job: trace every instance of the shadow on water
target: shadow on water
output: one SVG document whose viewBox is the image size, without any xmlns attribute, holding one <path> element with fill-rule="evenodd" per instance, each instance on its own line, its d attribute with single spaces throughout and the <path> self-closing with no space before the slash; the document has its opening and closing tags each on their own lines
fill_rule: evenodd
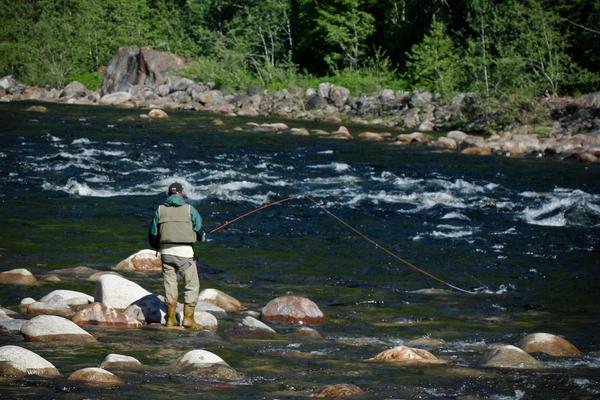
<svg viewBox="0 0 600 400">
<path fill-rule="evenodd" d="M 289 327 L 274 326 L 280 334 L 272 339 L 242 338 L 228 333 L 240 318 L 233 313 L 219 320 L 219 335 L 175 333 L 148 328 L 134 330 L 88 329 L 101 343 L 93 347 L 26 343 L 20 335 L 0 333 L 0 343 L 26 346 L 57 365 L 63 376 L 53 380 L 30 378 L 0 385 L 0 398 L 145 398 L 169 399 L 205 396 L 212 398 L 305 398 L 315 389 L 332 383 L 353 383 L 367 391 L 365 398 L 581 398 L 592 398 L 600 393 L 600 307 L 596 300 L 599 287 L 600 166 L 553 160 L 468 157 L 424 148 L 234 131 L 250 119 L 224 118 L 225 126 L 214 127 L 211 115 L 172 112 L 169 121 L 139 120 L 139 110 L 50 105 L 48 114 L 25 113 L 23 103 L 0 104 L 0 221 L 0 271 L 25 267 L 37 275 L 56 269 L 82 265 L 105 270 L 145 246 L 146 230 L 155 206 L 163 199 L 164 188 L 174 179 L 181 181 L 210 229 L 267 201 L 299 193 L 309 193 L 336 214 L 408 260 L 463 288 L 481 291 L 476 296 L 426 288 L 444 287 L 390 259 L 306 202 L 296 201 L 267 209 L 212 236 L 208 243 L 197 245 L 203 287 L 216 287 L 238 298 L 251 309 L 258 310 L 274 297 L 287 293 L 311 297 L 323 310 L 328 322 L 317 328 L 324 340 L 298 339 Z M 546 367 L 538 371 L 481 369 L 482 355 L 494 344 L 514 344 L 527 333 L 546 332 L 564 335 L 586 354 L 580 359 L 543 359 Z M 193 348 L 203 348 L 219 355 L 247 378 L 233 385 L 184 378 L 171 366 L 178 357 Z M 81 367 L 98 366 L 109 352 L 136 356 L 146 366 L 140 371 L 117 371 L 127 384 L 116 388 L 87 387 L 70 383 L 65 377 Z M 364 361 L 383 350 L 424 338 L 420 345 L 448 362 L 447 366 L 405 367 Z M 71 289 L 93 294 L 95 284 L 80 279 L 29 287 L 1 286 L 0 305 L 14 309 L 23 297 L 39 298 L 55 289 Z M 124 274 L 153 293 L 163 293 L 160 275 Z M 331 130 L 337 128 L 317 123 L 290 122 L 290 125 Z"/>
</svg>

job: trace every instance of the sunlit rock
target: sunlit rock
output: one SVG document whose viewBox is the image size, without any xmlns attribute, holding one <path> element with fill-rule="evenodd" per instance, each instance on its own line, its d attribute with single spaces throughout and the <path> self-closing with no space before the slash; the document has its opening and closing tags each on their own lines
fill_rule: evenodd
<svg viewBox="0 0 600 400">
<path fill-rule="evenodd" d="M 31 304 L 27 307 L 27 313 L 34 316 L 45 315 L 53 315 L 67 318 L 71 318 L 76 312 L 62 299 L 57 297 L 45 302 L 38 301 Z"/>
<path fill-rule="evenodd" d="M 331 133 L 330 138 L 339 139 L 353 139 L 353 137 L 349 130 L 344 126 L 340 126 L 337 130 Z"/>
<path fill-rule="evenodd" d="M 421 132 L 414 132 L 409 134 L 401 134 L 396 137 L 396 142 L 399 142 L 405 144 L 417 143 L 426 144 L 431 142 L 433 138 L 429 135 L 425 134 Z"/>
<path fill-rule="evenodd" d="M 385 137 L 378 133 L 365 131 L 366 132 L 363 132 L 359 133 L 358 137 L 362 139 L 373 141 L 381 141 L 385 140 Z"/>
<path fill-rule="evenodd" d="M 186 375 L 196 378 L 224 381 L 233 381 L 243 379 L 243 375 L 233 369 L 221 358 L 215 354 L 204 350 L 193 350 L 188 352 L 176 361 L 174 366 Z"/>
<path fill-rule="evenodd" d="M 270 337 L 275 336 L 277 332 L 273 329 L 267 325 L 260 321 L 250 316 L 245 316 L 237 325 L 232 331 L 235 336 L 256 337 Z"/>
<path fill-rule="evenodd" d="M 285 324 L 319 324 L 323 323 L 325 319 L 323 314 L 319 308 L 314 302 L 307 298 L 296 296 L 283 296 L 271 300 L 262 310 L 262 319 L 265 320 Z"/>
<path fill-rule="evenodd" d="M 168 118 L 168 114 L 164 111 L 161 109 L 153 109 L 148 113 L 148 117 L 152 119 L 164 119 Z"/>
<path fill-rule="evenodd" d="M 196 305 L 195 310 L 196 312 L 201 311 L 203 311 L 208 312 L 217 317 L 224 317 L 228 314 L 227 313 L 224 309 L 210 302 L 202 300 L 199 300 Z"/>
<path fill-rule="evenodd" d="M 441 360 L 431 353 L 425 350 L 403 346 L 398 346 L 382 352 L 369 360 L 374 361 L 390 362 L 405 365 L 419 365 L 442 364 L 446 361 Z"/>
<path fill-rule="evenodd" d="M 451 131 L 446 134 L 446 137 L 454 140 L 456 143 L 461 144 L 468 136 L 467 134 L 461 131 L 454 130 L 456 131 Z"/>
<path fill-rule="evenodd" d="M 77 81 L 72 81 L 64 87 L 59 96 L 60 97 L 75 98 L 84 97 L 88 95 L 88 90 L 86 86 L 81 83 Z"/>
<path fill-rule="evenodd" d="M 552 356 L 569 357 L 579 356 L 582 354 L 580 350 L 575 347 L 572 343 L 561 337 L 546 333 L 536 333 L 525 336 L 519 343 L 518 346 L 527 353 L 534 353 L 538 352 L 547 354 Z"/>
<path fill-rule="evenodd" d="M 105 105 L 122 105 L 126 103 L 132 99 L 132 95 L 127 92 L 117 92 L 108 94 L 102 96 L 100 100 L 100 104 Z"/>
<path fill-rule="evenodd" d="M 151 273 L 158 273 L 162 272 L 162 263 L 160 255 L 157 251 L 149 249 L 143 249 L 123 260 L 113 267 L 114 270 L 125 271 Z"/>
<path fill-rule="evenodd" d="M 48 302 L 54 299 L 58 299 L 64 301 L 67 305 L 71 306 L 86 305 L 95 301 L 93 297 L 81 292 L 69 290 L 54 290 L 40 299 L 39 302 Z"/>
<path fill-rule="evenodd" d="M 446 137 L 441 137 L 431 143 L 432 146 L 442 149 L 454 150 L 457 149 L 458 145 L 456 141 L 454 139 Z"/>
<path fill-rule="evenodd" d="M 311 397 L 320 398 L 333 398 L 348 397 L 361 396 L 366 393 L 359 387 L 355 385 L 351 384 L 331 384 L 333 385 L 328 385 L 313 392 Z"/>
<path fill-rule="evenodd" d="M 491 148 L 487 147 L 467 147 L 461 151 L 461 154 L 470 155 L 487 156 L 492 155 L 492 151 Z"/>
<path fill-rule="evenodd" d="M 152 294 L 137 284 L 120 276 L 104 275 L 97 281 L 95 291 L 95 300 L 104 304 L 111 308 L 124 309 L 136 301 L 150 294 Z"/>
<path fill-rule="evenodd" d="M 108 354 L 105 358 L 99 368 L 108 369 L 133 369 L 138 368 L 144 366 L 141 362 L 135 358 L 130 356 L 117 354 Z"/>
<path fill-rule="evenodd" d="M 229 312 L 240 312 L 243 308 L 242 304 L 235 298 L 221 291 L 216 289 L 209 288 L 201 291 L 199 295 L 199 300 L 209 302 Z"/>
<path fill-rule="evenodd" d="M 36 278 L 29 270 L 20 268 L 22 269 L 15 269 L 3 272 L 0 273 L 0 284 L 25 285 L 35 285 L 39 282 Z"/>
<path fill-rule="evenodd" d="M 106 327 L 125 328 L 138 328 L 143 327 L 144 323 L 136 319 L 131 318 L 123 311 L 111 308 L 101 303 L 93 303 L 88 306 L 80 310 L 73 316 L 72 321 L 79 326 L 90 325 L 94 325 Z"/>
<path fill-rule="evenodd" d="M 46 113 L 49 111 L 47 107 L 40 105 L 35 105 L 27 108 L 25 111 L 32 112 L 42 113 Z"/>
<path fill-rule="evenodd" d="M 67 379 L 70 381 L 74 381 L 88 384 L 99 385 L 121 385 L 124 383 L 122 379 L 110 372 L 102 368 L 92 367 L 80 369 L 71 374 Z"/>
<path fill-rule="evenodd" d="M 18 378 L 29 375 L 34 375 L 46 377 L 51 377 L 61 375 L 54 365 L 35 353 L 19 346 L 8 345 L 0 347 L 0 377 L 13 377 Z"/>
<path fill-rule="evenodd" d="M 33 318 L 22 325 L 21 333 L 27 341 L 46 342 L 65 342 L 74 344 L 85 343 L 95 343 L 97 339 L 71 321 L 58 316 L 42 315 Z"/>
<path fill-rule="evenodd" d="M 531 368 L 540 368 L 542 364 L 526 352 L 519 348 L 511 345 L 504 345 L 491 350 L 484 356 L 482 366 L 486 367 L 507 368 L 520 368 L 524 369 Z"/>
</svg>

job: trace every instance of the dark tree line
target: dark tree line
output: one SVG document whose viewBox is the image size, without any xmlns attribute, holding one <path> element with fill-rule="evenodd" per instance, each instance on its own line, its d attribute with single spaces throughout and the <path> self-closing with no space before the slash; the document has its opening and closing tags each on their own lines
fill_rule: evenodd
<svg viewBox="0 0 600 400">
<path fill-rule="evenodd" d="M 407 88 L 421 86 L 447 96 L 459 90 L 470 90 L 495 98 L 517 93 L 525 96 L 581 92 L 597 89 L 600 60 L 600 2 L 592 0 L 276 0 L 30 0 L 0 0 L 0 75 L 12 74 L 29 83 L 61 86 L 69 80 L 78 79 L 92 86 L 97 85 L 101 74 L 97 71 L 107 64 L 117 48 L 133 44 L 171 51 L 195 60 L 188 73 L 197 79 L 218 81 L 233 86 L 259 84 L 267 87 L 305 83 L 313 77 L 345 77 L 349 84 L 361 82 Z"/>
</svg>

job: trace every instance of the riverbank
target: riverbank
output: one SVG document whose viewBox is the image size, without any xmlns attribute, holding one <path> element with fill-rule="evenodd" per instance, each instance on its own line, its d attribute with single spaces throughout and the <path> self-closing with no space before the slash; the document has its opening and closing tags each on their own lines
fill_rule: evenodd
<svg viewBox="0 0 600 400">
<path fill-rule="evenodd" d="M 600 91 L 575 98 L 556 98 L 545 100 L 543 106 L 545 117 L 536 125 L 511 126 L 502 131 L 495 131 L 489 119 L 481 117 L 477 95 L 462 92 L 448 102 L 425 90 L 409 92 L 384 89 L 376 93 L 352 95 L 348 89 L 324 81 L 315 88 L 304 89 L 292 88 L 271 92 L 257 88 L 238 91 L 216 88 L 214 83 L 196 82 L 190 79 L 173 75 L 172 71 L 182 67 L 184 60 L 172 54 L 134 46 L 120 49 L 109 64 L 101 90 L 90 90 L 78 82 L 71 82 L 62 89 L 26 86 L 9 76 L 0 79 L 0 101 L 32 101 L 85 105 L 98 105 L 145 109 L 184 110 L 219 114 L 229 117 L 262 117 L 325 122 L 335 124 L 356 124 L 366 126 L 362 131 L 350 132 L 342 126 L 334 132 L 314 132 L 304 129 L 289 130 L 285 125 L 264 127 L 248 126 L 239 129 L 261 130 L 330 136 L 342 139 L 361 139 L 385 142 L 396 145 L 423 144 L 446 150 L 481 156 L 494 154 L 512 157 L 531 155 L 538 157 L 551 156 L 588 162 L 598 162 L 600 158 Z M 168 114 L 157 112 L 150 117 L 164 118 Z M 30 111 L 44 111 L 43 107 L 34 107 Z M 449 132 L 441 137 L 435 132 Z"/>
</svg>

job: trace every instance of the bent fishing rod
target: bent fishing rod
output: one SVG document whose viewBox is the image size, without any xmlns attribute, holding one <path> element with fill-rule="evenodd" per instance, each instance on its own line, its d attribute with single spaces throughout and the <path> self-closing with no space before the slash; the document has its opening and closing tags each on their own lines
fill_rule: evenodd
<svg viewBox="0 0 600 400">
<path fill-rule="evenodd" d="M 236 222 L 253 214 L 257 213 L 273 206 L 286 203 L 294 200 L 305 199 L 319 208 L 327 215 L 348 229 L 356 235 L 368 242 L 374 245 L 376 249 L 382 251 L 396 260 L 414 270 L 450 288 L 463 293 L 470 294 L 477 294 L 476 292 L 463 289 L 446 281 L 423 269 L 404 259 L 394 252 L 383 246 L 341 218 L 334 214 L 328 209 L 308 194 L 302 195 L 294 195 L 275 201 L 263 204 L 259 207 L 222 224 L 211 230 L 209 233 L 215 233 Z"/>
</svg>

